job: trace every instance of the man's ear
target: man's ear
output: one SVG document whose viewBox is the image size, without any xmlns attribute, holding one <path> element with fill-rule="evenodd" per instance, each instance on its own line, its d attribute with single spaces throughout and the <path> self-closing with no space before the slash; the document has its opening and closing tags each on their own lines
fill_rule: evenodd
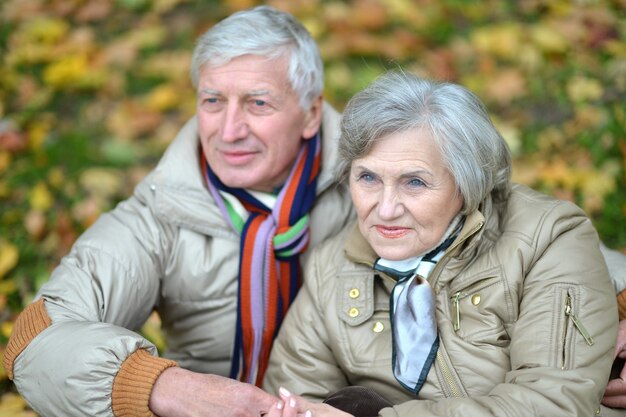
<svg viewBox="0 0 626 417">
<path fill-rule="evenodd" d="M 323 99 L 321 95 L 313 101 L 309 110 L 305 114 L 304 125 L 303 129 L 302 136 L 305 140 L 311 139 L 318 131 L 320 127 L 322 118 Z"/>
</svg>

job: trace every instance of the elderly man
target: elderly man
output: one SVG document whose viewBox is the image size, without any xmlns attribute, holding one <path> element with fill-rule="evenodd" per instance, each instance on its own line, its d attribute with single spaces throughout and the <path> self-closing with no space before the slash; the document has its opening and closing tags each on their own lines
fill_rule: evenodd
<svg viewBox="0 0 626 417">
<path fill-rule="evenodd" d="M 301 261 L 307 250 L 344 227 L 352 213 L 348 194 L 333 182 L 339 115 L 322 101 L 323 69 L 318 47 L 305 28 L 290 15 L 265 6 L 230 15 L 200 37 L 194 52 L 191 78 L 197 90 L 197 114 L 180 132 L 154 170 L 137 186 L 134 195 L 97 221 L 78 241 L 17 321 L 2 362 L 20 392 L 40 415 L 74 416 L 173 415 L 258 416 L 277 400 L 257 387 L 262 379 L 273 338 L 301 282 Z M 137 332 L 155 308 L 161 316 L 169 350 L 158 358 L 155 347 Z"/>
<path fill-rule="evenodd" d="M 201 36 L 195 49 L 192 65 L 192 80 L 197 90 L 197 114 L 179 133 L 155 169 L 137 186 L 134 195 L 97 221 L 77 242 L 17 321 L 2 363 L 29 404 L 41 415 L 84 416 L 178 415 L 259 416 L 279 400 L 256 387 L 263 377 L 272 341 L 300 285 L 302 264 L 309 248 L 337 233 L 353 215 L 348 193 L 333 181 L 339 114 L 322 101 L 323 69 L 318 48 L 306 29 L 288 14 L 263 6 L 229 16 Z M 159 357 L 154 346 L 137 332 L 155 308 L 161 317 L 169 350 Z"/>
</svg>

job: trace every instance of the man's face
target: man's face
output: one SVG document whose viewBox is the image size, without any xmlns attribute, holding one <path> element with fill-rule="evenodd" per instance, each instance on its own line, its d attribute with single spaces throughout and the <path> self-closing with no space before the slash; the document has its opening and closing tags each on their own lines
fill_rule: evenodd
<svg viewBox="0 0 626 417">
<path fill-rule="evenodd" d="M 271 191 L 285 182 L 294 163 L 303 140 L 311 139 L 320 127 L 322 99 L 318 98 L 306 113 L 299 104 L 299 97 L 292 89 L 287 76 L 287 61 L 283 58 L 272 60 L 254 55 L 244 55 L 218 67 L 205 66 L 201 71 L 198 85 L 197 116 L 199 133 L 205 155 L 211 168 L 224 184 L 231 187 L 251 189 L 259 191 Z"/>
</svg>

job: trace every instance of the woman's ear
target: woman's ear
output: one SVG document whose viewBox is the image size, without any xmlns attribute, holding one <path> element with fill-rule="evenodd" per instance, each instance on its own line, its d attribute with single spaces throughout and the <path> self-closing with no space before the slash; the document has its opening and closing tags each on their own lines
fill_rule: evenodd
<svg viewBox="0 0 626 417">
<path fill-rule="evenodd" d="M 322 117 L 323 99 L 321 95 L 313 100 L 309 110 L 305 114 L 304 126 L 303 129 L 302 136 L 305 140 L 310 139 L 318 132 L 321 124 Z"/>
</svg>

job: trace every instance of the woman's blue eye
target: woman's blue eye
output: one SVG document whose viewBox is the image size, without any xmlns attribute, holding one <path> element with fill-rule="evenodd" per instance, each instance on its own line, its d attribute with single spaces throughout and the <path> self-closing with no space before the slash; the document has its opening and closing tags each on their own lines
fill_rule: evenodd
<svg viewBox="0 0 626 417">
<path fill-rule="evenodd" d="M 364 173 L 360 175 L 359 179 L 360 179 L 366 182 L 370 182 L 374 181 L 374 176 L 368 173 Z"/>
</svg>

